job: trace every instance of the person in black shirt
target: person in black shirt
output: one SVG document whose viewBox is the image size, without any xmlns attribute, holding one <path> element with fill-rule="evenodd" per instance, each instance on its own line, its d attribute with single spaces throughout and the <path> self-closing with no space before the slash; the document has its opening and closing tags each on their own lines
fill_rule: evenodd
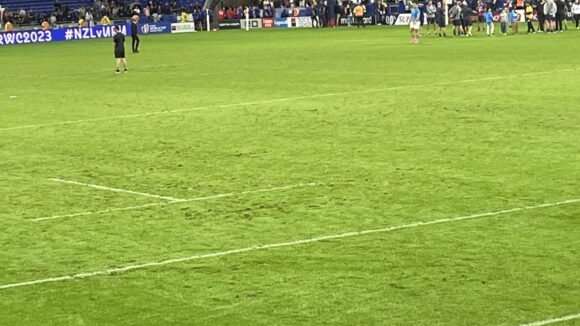
<svg viewBox="0 0 580 326">
<path fill-rule="evenodd" d="M 445 12 L 442 5 L 442 1 L 437 4 L 437 8 L 435 14 L 435 19 L 438 29 L 438 33 L 439 37 L 446 37 L 446 27 Z"/>
<path fill-rule="evenodd" d="M 565 21 L 566 17 L 566 5 L 564 1 L 562 0 L 558 0 L 556 1 L 555 2 L 557 7 L 556 20 L 556 30 L 560 32 L 563 32 L 563 22 Z"/>
<path fill-rule="evenodd" d="M 132 52 L 134 53 L 138 53 L 139 51 L 140 40 L 138 34 L 138 26 L 137 24 L 139 20 L 139 16 L 136 15 L 132 17 L 131 26 L 132 47 Z"/>
<path fill-rule="evenodd" d="M 128 72 L 126 59 L 125 58 L 125 46 L 124 48 L 125 37 L 120 31 L 119 27 L 115 25 L 114 29 L 115 33 L 113 40 L 114 40 L 114 51 L 116 62 L 116 69 L 115 73 L 119 74 L 122 66 L 126 74 Z"/>
</svg>

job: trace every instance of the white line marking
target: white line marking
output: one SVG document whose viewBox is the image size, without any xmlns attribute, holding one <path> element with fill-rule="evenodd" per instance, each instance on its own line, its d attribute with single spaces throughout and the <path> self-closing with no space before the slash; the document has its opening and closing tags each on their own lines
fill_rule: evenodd
<svg viewBox="0 0 580 326">
<path fill-rule="evenodd" d="M 457 217 L 440 219 L 424 222 L 420 222 L 390 227 L 360 231 L 356 231 L 286 242 L 263 245 L 258 245 L 250 247 L 229 250 L 211 253 L 201 254 L 186 257 L 146 263 L 83 273 L 48 278 L 22 282 L 0 285 L 0 290 L 46 283 L 86 278 L 103 275 L 108 275 L 120 273 L 152 267 L 156 267 L 178 263 L 230 255 L 248 252 L 285 247 L 289 247 L 319 242 L 327 240 L 346 238 L 378 233 L 386 233 L 399 230 L 439 224 L 455 222 L 493 216 L 503 215 L 520 211 L 579 203 L 580 199 L 572 199 L 570 200 L 562 201 L 502 210 L 493 212 L 489 212 Z"/>
<path fill-rule="evenodd" d="M 580 319 L 580 312 L 579 314 L 575 314 L 557 318 L 540 321 L 533 322 L 528 324 L 523 324 L 519 326 L 540 326 L 567 321 L 573 320 L 576 319 Z"/>
<path fill-rule="evenodd" d="M 154 203 L 119 208 L 115 208 L 97 211 L 91 211 L 67 214 L 27 219 L 30 221 L 37 222 L 60 219 L 94 215 L 123 211 L 136 210 L 156 206 L 164 206 L 172 204 L 218 199 L 228 197 L 258 193 L 281 191 L 302 187 L 310 187 L 318 185 L 317 183 L 301 183 L 303 184 L 290 185 L 278 187 L 253 190 L 245 191 L 237 193 L 230 193 L 199 197 L 177 201 Z"/>
<path fill-rule="evenodd" d="M 52 178 L 48 179 L 54 182 L 82 186 L 100 190 L 111 191 L 111 192 L 124 193 L 153 198 L 161 199 L 166 200 L 173 202 L 182 202 L 187 200 L 185 199 L 178 198 L 167 196 L 165 196 L 135 191 L 105 186 L 85 183 L 68 180 L 61 179 L 57 178 Z"/>
<path fill-rule="evenodd" d="M 186 113 L 195 111 L 226 108 L 283 102 L 318 98 L 339 96 L 351 94 L 359 94 L 400 90 L 438 86 L 445 86 L 464 83 L 471 83 L 484 81 L 497 80 L 526 77 L 564 72 L 572 72 L 577 70 L 575 68 L 538 72 L 492 77 L 486 77 L 482 78 L 438 83 L 380 88 L 334 93 L 326 93 L 266 100 L 261 100 L 250 102 L 246 102 L 231 104 L 208 106 L 174 110 L 140 113 L 125 115 L 112 116 L 84 119 L 64 121 L 41 124 L 37 124 L 0 128 L 0 132 L 5 131 L 44 127 L 85 123 L 121 119 L 127 119 L 159 115 Z"/>
</svg>

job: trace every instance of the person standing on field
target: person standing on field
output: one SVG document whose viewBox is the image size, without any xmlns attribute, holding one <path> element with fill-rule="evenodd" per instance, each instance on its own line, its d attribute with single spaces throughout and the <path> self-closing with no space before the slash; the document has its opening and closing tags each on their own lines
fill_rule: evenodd
<svg viewBox="0 0 580 326">
<path fill-rule="evenodd" d="M 573 15 L 575 22 L 576 29 L 580 29 L 580 0 L 576 0 L 576 1 L 572 6 L 571 11 Z"/>
<path fill-rule="evenodd" d="M 485 19 L 484 17 L 486 13 L 487 12 L 485 3 L 481 0 L 478 0 L 477 9 L 478 16 L 477 23 L 477 30 L 478 32 L 481 31 L 481 24 L 484 24 L 483 28 L 485 32 Z"/>
<path fill-rule="evenodd" d="M 527 32 L 528 34 L 531 33 L 535 34 L 536 32 L 533 25 L 533 13 L 534 11 L 531 3 L 529 2 L 527 2 L 525 8 L 525 19 L 527 23 Z"/>
<path fill-rule="evenodd" d="M 556 30 L 560 32 L 563 32 L 563 24 L 566 18 L 566 5 L 563 0 L 557 0 L 555 1 L 557 10 L 556 13 Z"/>
<path fill-rule="evenodd" d="M 540 0 L 537 7 L 537 15 L 538 25 L 538 29 L 540 32 L 544 32 L 545 23 L 544 4 L 545 3 L 544 0 Z"/>
<path fill-rule="evenodd" d="M 484 18 L 486 26 L 486 35 L 489 36 L 494 36 L 494 28 L 493 13 L 491 8 L 490 7 L 484 15 Z"/>
<path fill-rule="evenodd" d="M 453 23 L 454 27 L 454 28 L 453 32 L 454 36 L 460 36 L 463 34 L 463 30 L 461 18 L 462 11 L 459 2 L 456 2 L 454 6 L 449 10 L 449 16 Z"/>
<path fill-rule="evenodd" d="M 472 35 L 472 23 L 471 16 L 478 13 L 476 11 L 472 10 L 469 6 L 464 4 L 462 7 L 461 12 L 462 19 L 464 28 L 464 32 L 467 37 L 471 37 Z"/>
<path fill-rule="evenodd" d="M 514 7 L 512 7 L 509 12 L 508 16 L 512 35 L 516 35 L 518 32 L 518 20 L 516 12 Z"/>
<path fill-rule="evenodd" d="M 120 73 L 120 69 L 123 68 L 125 73 L 128 72 L 126 59 L 125 56 L 125 46 L 124 48 L 125 37 L 120 31 L 119 27 L 115 25 L 114 30 L 115 34 L 113 39 L 114 43 L 114 53 L 116 61 L 116 69 L 115 73 L 118 74 Z"/>
<path fill-rule="evenodd" d="M 439 37 L 446 37 L 446 21 L 445 12 L 442 5 L 442 1 L 437 4 L 437 11 L 436 9 L 435 19 L 437 24 Z"/>
<path fill-rule="evenodd" d="M 508 9 L 504 7 L 500 15 L 500 22 L 501 32 L 503 36 L 506 36 L 507 34 L 507 26 L 509 21 L 508 14 Z"/>
<path fill-rule="evenodd" d="M 411 2 L 411 6 L 410 29 L 411 37 L 412 35 L 411 44 L 417 44 L 419 41 L 419 33 L 421 26 L 420 18 L 421 14 L 420 10 L 416 2 Z"/>
<path fill-rule="evenodd" d="M 554 33 L 555 27 L 555 18 L 557 11 L 557 7 L 554 1 L 555 0 L 545 0 L 544 6 L 545 22 L 545 26 L 544 28 L 545 32 Z"/>
<path fill-rule="evenodd" d="M 364 23 L 364 16 L 365 10 L 363 5 L 361 4 L 363 3 L 359 3 L 354 9 L 355 21 L 358 29 L 362 24 L 363 28 L 367 28 L 366 27 Z"/>
<path fill-rule="evenodd" d="M 132 18 L 131 23 L 131 27 L 132 47 L 132 52 L 135 53 L 139 53 L 140 37 L 139 39 L 138 32 L 138 26 L 139 16 L 135 15 Z"/>
<path fill-rule="evenodd" d="M 429 1 L 426 7 L 426 14 L 428 26 L 427 25 L 428 35 L 430 35 L 431 31 L 430 32 L 431 28 L 430 27 L 432 26 L 434 35 L 436 32 L 436 28 L 435 17 L 437 9 L 438 8 L 434 5 L 432 0 L 429 0 Z"/>
</svg>

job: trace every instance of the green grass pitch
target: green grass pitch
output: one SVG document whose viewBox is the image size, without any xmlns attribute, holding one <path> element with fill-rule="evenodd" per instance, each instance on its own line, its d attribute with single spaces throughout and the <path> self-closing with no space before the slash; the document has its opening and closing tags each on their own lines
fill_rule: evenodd
<svg viewBox="0 0 580 326">
<path fill-rule="evenodd" d="M 1 48 L 0 127 L 0 325 L 516 325 L 576 315 L 560 325 L 580 325 L 580 207 L 580 193 L 580 32 L 575 30 L 556 35 L 524 35 L 488 38 L 479 33 L 471 39 L 423 37 L 419 45 L 411 46 L 406 28 L 377 27 L 364 29 L 227 31 L 181 35 L 143 36 L 141 54 L 128 56 L 129 74 L 113 75 L 113 41 L 101 40 Z M 334 235 L 391 227 L 396 229 L 333 238 Z M 444 220 L 467 216 L 466 220 Z"/>
</svg>

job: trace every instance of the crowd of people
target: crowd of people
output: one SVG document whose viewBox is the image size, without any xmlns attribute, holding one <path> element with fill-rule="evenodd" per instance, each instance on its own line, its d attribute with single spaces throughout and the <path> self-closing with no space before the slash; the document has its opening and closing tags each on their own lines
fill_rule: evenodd
<svg viewBox="0 0 580 326">
<path fill-rule="evenodd" d="M 313 27 L 336 27 L 341 17 L 346 17 L 349 25 L 364 25 L 362 17 L 374 16 L 374 21 L 379 25 L 387 20 L 386 18 L 398 13 L 412 11 L 414 3 L 419 14 L 418 19 L 421 25 L 427 24 L 433 27 L 427 33 L 446 35 L 446 13 L 454 35 L 463 36 L 469 36 L 473 34 L 472 25 L 477 23 L 477 30 L 486 32 L 490 35 L 494 34 L 494 22 L 498 16 L 502 34 L 513 33 L 518 33 L 518 24 L 519 18 L 516 9 L 525 10 L 525 20 L 528 24 L 528 32 L 544 31 L 555 32 L 567 29 L 566 20 L 570 12 L 574 18 L 576 26 L 580 25 L 580 2 L 575 0 L 502 0 L 467 0 L 455 1 L 449 5 L 446 12 L 444 3 L 439 0 L 425 0 L 420 2 L 412 2 L 407 6 L 401 1 L 397 4 L 381 0 L 372 2 L 364 0 L 358 4 L 352 1 L 334 2 L 333 9 L 329 8 L 329 0 L 298 0 L 293 3 L 280 1 L 272 2 L 265 0 L 259 5 L 246 7 L 224 7 L 217 9 L 217 20 L 230 19 L 244 19 L 246 11 L 250 19 L 255 18 L 269 18 L 274 16 L 276 8 L 280 10 L 280 18 L 311 15 Z M 534 27 L 534 21 L 538 21 L 538 26 Z M 305 7 L 309 10 L 298 10 Z"/>
<path fill-rule="evenodd" d="M 126 18 L 131 17 L 136 14 L 145 17 L 151 21 L 160 21 L 164 15 L 177 15 L 183 12 L 199 12 L 203 9 L 199 1 L 190 1 L 188 6 L 181 5 L 175 0 L 149 0 L 144 6 L 140 1 L 132 0 L 94 0 L 93 4 L 89 6 L 79 6 L 75 8 L 71 8 L 65 4 L 61 4 L 59 0 L 55 0 L 53 6 L 53 10 L 50 12 L 37 13 L 32 10 L 26 10 L 21 8 L 14 10 L 5 7 L 0 10 L 0 27 L 7 23 L 13 26 L 32 25 L 40 25 L 46 22 L 51 26 L 55 26 L 57 23 L 66 22 L 83 22 L 88 26 L 100 22 Z"/>
<path fill-rule="evenodd" d="M 380 24 L 393 14 L 394 9 L 398 12 L 417 9 L 418 19 L 422 27 L 427 24 L 427 33 L 446 37 L 446 13 L 454 36 L 472 36 L 472 20 L 477 24 L 477 30 L 486 32 L 490 36 L 495 34 L 494 11 L 499 12 L 499 22 L 501 34 L 518 34 L 518 19 L 515 8 L 525 9 L 525 19 L 528 24 L 528 33 L 543 32 L 561 32 L 567 29 L 566 19 L 570 12 L 575 20 L 576 28 L 580 28 L 580 0 L 520 0 L 463 0 L 455 2 L 445 10 L 445 4 L 439 0 L 428 0 L 410 3 L 408 7 L 401 1 L 395 3 L 384 0 L 355 2 L 351 1 L 311 0 L 263 0 L 258 4 L 246 7 L 222 7 L 216 10 L 215 17 L 218 21 L 226 19 L 244 19 L 246 15 L 250 18 L 273 18 L 278 8 L 280 17 L 297 17 L 307 15 L 312 17 L 312 27 L 337 27 L 341 17 L 346 17 L 348 25 L 353 24 L 364 27 L 363 16 L 374 16 L 375 23 Z M 72 9 L 55 0 L 53 13 L 35 13 L 31 10 L 20 9 L 15 11 L 9 11 L 7 7 L 0 11 L 0 20 L 11 25 L 41 25 L 45 27 L 54 26 L 59 22 L 77 22 L 81 25 L 91 26 L 96 23 L 107 24 L 112 20 L 126 18 L 136 15 L 144 17 L 146 21 L 157 22 L 167 15 L 181 16 L 185 13 L 192 16 L 194 21 L 200 23 L 204 21 L 205 13 L 200 2 L 192 2 L 187 6 L 180 5 L 176 0 L 150 0 L 143 4 L 136 0 L 94 0 L 93 6 L 82 6 Z M 533 22 L 537 19 L 537 28 Z"/>
</svg>

